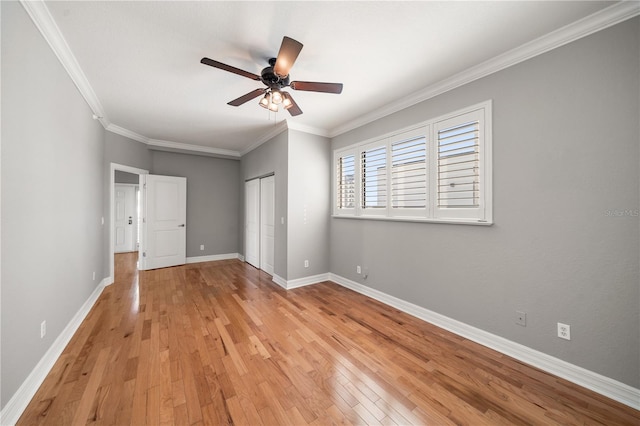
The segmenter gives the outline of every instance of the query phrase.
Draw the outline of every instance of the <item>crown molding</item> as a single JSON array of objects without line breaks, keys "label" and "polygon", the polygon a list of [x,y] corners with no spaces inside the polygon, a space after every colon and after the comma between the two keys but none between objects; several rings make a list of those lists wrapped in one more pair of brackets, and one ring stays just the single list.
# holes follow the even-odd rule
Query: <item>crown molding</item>
[{"label": "crown molding", "polygon": [[225,158],[240,159],[241,153],[237,151],[209,147],[164,140],[150,139],[147,143],[150,149],[181,153],[205,155]]},{"label": "crown molding", "polygon": [[105,127],[106,130],[120,135],[128,138],[145,144],[149,143],[150,139],[144,136],[127,129],[112,123]]},{"label": "crown molding", "polygon": [[536,39],[461,72],[421,90],[408,97],[371,112],[358,117],[333,129],[329,133],[329,137],[334,137],[417,104],[424,101],[504,69],[522,62],[609,27],[634,17],[640,14],[640,1],[629,0],[615,4]]},{"label": "crown molding", "polygon": [[275,125],[275,126],[266,132],[254,143],[239,153],[241,157],[257,148],[264,143],[288,129],[288,125],[287,120],[283,120]]},{"label": "crown molding", "polygon": [[60,30],[43,0],[36,0],[32,1],[20,0],[20,2],[35,25],[50,46],[54,53],[73,81],[95,115],[99,117],[99,120],[105,128],[109,125],[109,121],[99,100],[92,88],[86,76],[77,61]]},{"label": "crown molding", "polygon": [[329,137],[329,132],[325,129],[309,126],[293,122],[287,121],[287,125],[288,129],[293,130],[300,131],[306,133],[324,137]]},{"label": "crown molding", "polygon": [[237,158],[251,151],[287,129],[296,130],[331,138],[407,108],[451,90],[529,59],[634,17],[640,14],[640,2],[632,0],[622,1],[550,33],[423,89],[404,99],[390,104],[329,130],[283,121],[265,133],[252,145],[240,152],[168,141],[154,140],[111,123],[107,117],[99,100],[43,0],[20,0],[20,2],[59,60],[86,101],[103,126],[107,130],[146,144],[157,149],[182,151],[201,154]]}]

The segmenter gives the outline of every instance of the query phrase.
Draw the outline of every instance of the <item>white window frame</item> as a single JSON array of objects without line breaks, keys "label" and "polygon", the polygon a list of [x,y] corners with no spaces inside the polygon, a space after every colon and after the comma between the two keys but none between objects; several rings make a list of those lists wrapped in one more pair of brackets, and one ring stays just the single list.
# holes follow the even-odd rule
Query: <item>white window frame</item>
[{"label": "white window frame", "polygon": [[[489,225],[493,224],[492,207],[492,102],[490,100],[393,132],[334,150],[333,168],[334,172],[333,184],[333,216],[344,218],[468,224],[481,225]],[[463,123],[467,120],[476,120],[479,126],[477,139],[479,164],[477,178],[477,185],[479,192],[477,207],[454,208],[450,207],[444,208],[438,206],[438,131],[457,123]],[[424,136],[426,140],[426,196],[427,202],[425,208],[395,208],[391,206],[392,186],[391,174],[392,168],[392,145],[398,142]],[[387,204],[385,208],[363,208],[362,197],[362,153],[378,146],[386,146],[387,176]],[[339,208],[337,201],[337,170],[339,158],[353,154],[355,161],[355,182],[356,204],[354,208]]]}]

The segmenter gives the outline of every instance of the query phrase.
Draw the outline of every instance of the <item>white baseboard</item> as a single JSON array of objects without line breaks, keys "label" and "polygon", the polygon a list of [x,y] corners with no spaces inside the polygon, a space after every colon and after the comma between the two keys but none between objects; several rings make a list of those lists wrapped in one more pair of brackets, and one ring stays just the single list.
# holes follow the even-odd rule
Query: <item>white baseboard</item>
[{"label": "white baseboard", "polygon": [[278,285],[285,289],[287,289],[287,281],[283,278],[279,276],[274,273],[272,276],[272,281]]},{"label": "white baseboard", "polygon": [[432,324],[533,366],[579,385],[640,411],[640,390],[623,383],[522,345],[437,313],[335,274],[330,273],[328,279],[338,284],[379,301]]},{"label": "white baseboard", "polygon": [[105,287],[114,281],[108,276],[100,282],[96,288],[63,330],[50,347],[20,387],[4,407],[0,413],[0,425],[14,425],[18,420],[56,362],[71,339],[98,299]]},{"label": "white baseboard", "polygon": [[189,257],[186,258],[186,263],[188,264],[206,262],[223,260],[234,259],[239,259],[240,255],[237,253],[229,253],[227,254],[223,254],[203,256]]},{"label": "white baseboard", "polygon": [[272,279],[275,283],[288,290],[296,288],[310,285],[330,280],[330,273],[325,273],[312,276],[291,280],[286,280],[279,276],[274,274]]}]

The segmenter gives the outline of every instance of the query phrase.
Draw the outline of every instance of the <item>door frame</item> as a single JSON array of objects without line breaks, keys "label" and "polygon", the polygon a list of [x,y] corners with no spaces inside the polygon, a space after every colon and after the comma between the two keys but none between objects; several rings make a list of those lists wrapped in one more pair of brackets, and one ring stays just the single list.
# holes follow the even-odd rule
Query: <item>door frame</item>
[{"label": "door frame", "polygon": [[109,201],[109,259],[109,283],[113,283],[115,279],[115,271],[114,250],[115,246],[114,237],[115,230],[114,226],[115,214],[114,216],[115,194],[115,170],[141,175],[142,174],[149,174],[149,170],[141,169],[112,162],[110,165],[110,171],[109,186],[110,190]]}]

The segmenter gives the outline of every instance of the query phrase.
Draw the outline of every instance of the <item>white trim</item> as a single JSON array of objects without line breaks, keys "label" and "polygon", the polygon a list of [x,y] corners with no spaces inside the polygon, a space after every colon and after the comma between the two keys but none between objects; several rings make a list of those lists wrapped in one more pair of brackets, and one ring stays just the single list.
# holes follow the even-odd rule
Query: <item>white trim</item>
[{"label": "white trim", "polygon": [[274,273],[272,276],[272,281],[278,285],[285,289],[287,289],[287,281],[283,278]]},{"label": "white trim", "polygon": [[101,123],[105,128],[109,125],[109,121],[98,98],[56,23],[49,11],[44,1],[20,0],[22,5],[59,60],[95,115],[98,116]]},{"label": "white trim", "polygon": [[305,133],[317,135],[318,136],[329,137],[329,132],[325,129],[314,127],[293,122],[286,120],[288,129],[293,130],[300,131]]},{"label": "white trim", "polygon": [[620,382],[517,343],[437,313],[332,273],[328,277],[333,282],[386,304],[418,318],[480,344],[586,388],[636,409],[640,409],[640,390]]},{"label": "white trim", "polygon": [[442,80],[396,102],[390,103],[369,113],[360,116],[329,131],[329,137],[332,138],[349,131],[407,108],[464,85],[522,62],[609,27],[634,17],[640,14],[640,2],[634,1],[622,1],[549,33],[443,80]]},{"label": "white trim", "polygon": [[186,263],[188,264],[214,261],[234,259],[239,259],[240,255],[237,253],[230,253],[226,254],[210,255],[204,256],[186,257]]},{"label": "white trim", "polygon": [[56,339],[16,392],[4,407],[0,413],[0,424],[5,425],[14,425],[18,420],[37,391],[40,387],[69,342],[92,308],[100,296],[105,287],[108,283],[109,279],[105,278],[98,285],[92,293]]},{"label": "white trim", "polygon": [[319,283],[330,280],[329,273],[323,273],[325,274],[320,274],[312,276],[304,277],[292,280],[287,280],[287,289],[292,289]]},{"label": "white trim", "polygon": [[319,283],[330,280],[330,273],[325,273],[312,276],[304,277],[292,280],[287,280],[275,274],[272,277],[272,281],[287,290],[289,290],[301,287]]},{"label": "white trim", "polygon": [[[240,152],[238,156],[244,155],[288,128],[331,138],[466,84],[559,47],[624,21],[640,14],[640,4],[636,1],[622,1],[495,57],[421,90],[408,97],[380,108],[334,128],[326,130],[293,123],[289,124],[284,120],[259,138],[257,142]],[[109,121],[98,98],[45,4],[43,0],[19,0],[36,26],[50,46],[77,87],[105,129],[144,143],[151,142],[149,138],[113,124]],[[196,145],[184,144],[188,151],[203,153],[202,148]],[[155,141],[161,143],[165,141]]]},{"label": "white trim", "polygon": [[118,170],[130,173],[139,174],[148,174],[150,171],[129,166],[114,163],[110,163],[109,200],[109,219],[110,217],[109,226],[109,269],[110,277],[115,277],[114,253],[115,249],[114,234],[115,231],[114,226],[114,208],[115,186],[115,171]]},{"label": "white trim", "polygon": [[148,144],[150,139],[144,136],[129,130],[116,125],[112,123],[105,127],[105,130],[109,131],[139,142],[146,144]]},{"label": "white trim", "polygon": [[276,125],[270,130],[265,133],[254,143],[247,148],[240,152],[240,156],[243,156],[248,153],[252,151],[268,141],[274,137],[287,130],[288,129],[286,119]]},{"label": "white trim", "polygon": [[196,152],[200,154],[205,154],[220,157],[236,159],[240,159],[240,153],[237,151],[215,148],[206,146],[202,146],[177,142],[153,139],[149,139],[147,143],[150,149],[163,150],[188,153]]}]

